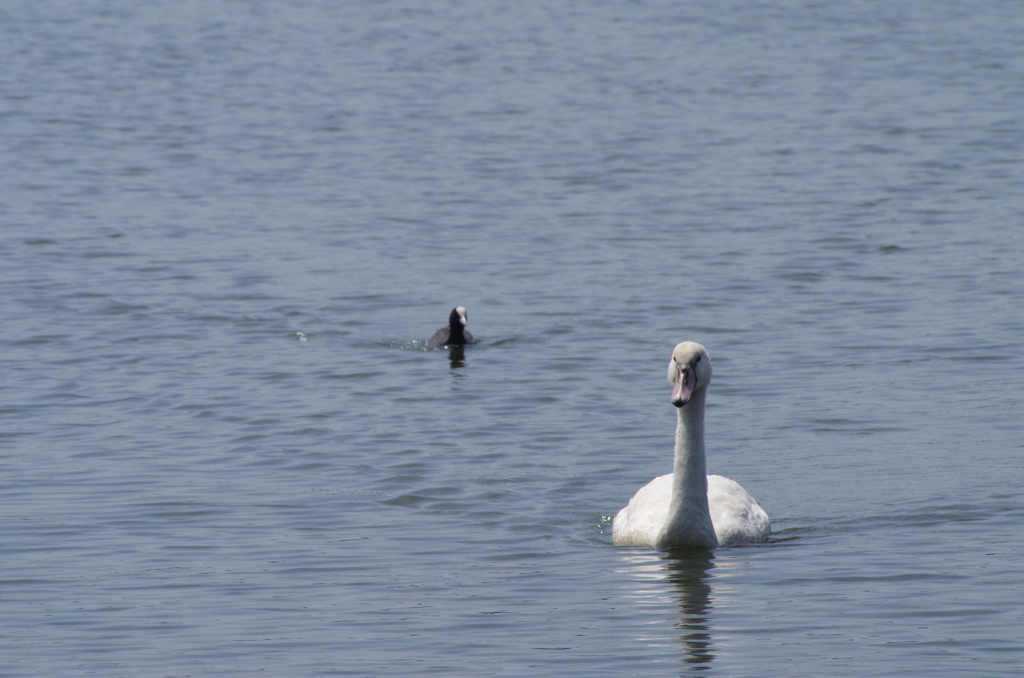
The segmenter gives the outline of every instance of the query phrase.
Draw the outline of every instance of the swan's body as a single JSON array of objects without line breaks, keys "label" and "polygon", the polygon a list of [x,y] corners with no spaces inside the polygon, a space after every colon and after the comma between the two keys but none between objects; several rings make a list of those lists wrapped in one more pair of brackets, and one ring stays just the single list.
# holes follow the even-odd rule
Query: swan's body
[{"label": "swan's body", "polygon": [[678,409],[674,472],[656,478],[639,490],[613,520],[613,540],[616,545],[642,545],[666,548],[670,547],[693,546],[711,548],[736,544],[764,542],[770,534],[770,521],[761,506],[736,482],[718,475],[707,476],[704,443],[704,416],[706,392],[711,378],[711,359],[704,347],[692,341],[677,345],[669,366],[669,380],[673,385],[672,402]]},{"label": "swan's body", "polygon": [[438,330],[427,342],[427,346],[442,346],[446,345],[457,346],[478,343],[465,328],[468,323],[468,316],[465,307],[460,306],[453,309],[449,317],[449,325]]}]

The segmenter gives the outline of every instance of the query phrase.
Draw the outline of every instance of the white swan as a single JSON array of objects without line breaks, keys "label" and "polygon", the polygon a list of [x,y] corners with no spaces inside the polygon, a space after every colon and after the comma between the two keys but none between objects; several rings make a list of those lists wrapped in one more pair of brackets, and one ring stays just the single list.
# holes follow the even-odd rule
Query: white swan
[{"label": "white swan", "polygon": [[674,472],[656,478],[639,490],[613,520],[613,542],[618,545],[642,545],[666,548],[670,547],[693,546],[711,548],[742,543],[764,542],[770,534],[770,521],[761,506],[736,482],[721,476],[706,474],[704,438],[704,419],[706,392],[712,376],[711,359],[705,348],[696,342],[682,342],[675,347],[668,370],[668,378],[673,387],[671,401],[678,409]]}]

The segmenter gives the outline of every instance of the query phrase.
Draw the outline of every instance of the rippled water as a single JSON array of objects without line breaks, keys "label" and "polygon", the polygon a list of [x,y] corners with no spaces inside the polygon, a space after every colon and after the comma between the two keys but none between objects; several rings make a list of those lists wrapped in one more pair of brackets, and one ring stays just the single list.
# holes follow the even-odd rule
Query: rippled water
[{"label": "rippled water", "polygon": [[[9,3],[0,8],[0,153],[6,173],[0,196],[0,516],[0,674],[7,676],[408,675],[537,676],[996,676],[1024,671],[1023,437],[1024,179],[1024,17],[1016,3],[631,3],[189,2],[149,7],[112,1]],[[705,343],[716,361],[708,414],[709,469],[741,481],[773,518],[770,544],[692,554],[612,546],[609,519],[650,478],[670,470],[675,415],[663,373],[673,345],[688,338]],[[467,306],[477,347],[435,350],[423,344],[457,303]]]}]

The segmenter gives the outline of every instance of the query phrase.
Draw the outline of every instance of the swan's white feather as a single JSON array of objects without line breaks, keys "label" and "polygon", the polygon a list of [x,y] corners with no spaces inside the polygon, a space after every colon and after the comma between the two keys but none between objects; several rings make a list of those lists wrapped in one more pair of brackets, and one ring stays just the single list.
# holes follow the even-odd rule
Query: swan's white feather
[{"label": "swan's white feather", "polygon": [[756,543],[765,541],[770,533],[770,523],[767,515],[758,502],[735,481],[719,475],[708,475],[708,488],[709,508],[717,537],[721,546],[745,543]]},{"label": "swan's white feather", "polygon": [[622,508],[613,521],[613,542],[618,545],[654,545],[660,531],[667,519],[674,474],[670,473],[655,478],[637,491],[626,507]]},{"label": "swan's white feather", "polygon": [[[760,504],[735,481],[719,475],[708,475],[708,496],[711,518],[720,546],[764,542],[770,533],[770,520]],[[655,545],[668,516],[674,474],[670,473],[655,478],[637,491],[626,507],[620,510],[613,522],[613,542],[619,545]]]}]

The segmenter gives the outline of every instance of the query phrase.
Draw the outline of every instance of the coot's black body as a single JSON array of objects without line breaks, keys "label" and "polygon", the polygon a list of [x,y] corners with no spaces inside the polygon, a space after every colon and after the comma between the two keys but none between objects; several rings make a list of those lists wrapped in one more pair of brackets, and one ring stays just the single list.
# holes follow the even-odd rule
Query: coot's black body
[{"label": "coot's black body", "polygon": [[449,317],[449,325],[438,330],[427,342],[427,346],[442,346],[446,345],[459,346],[478,343],[464,327],[469,323],[465,307],[458,307],[453,309]]}]

